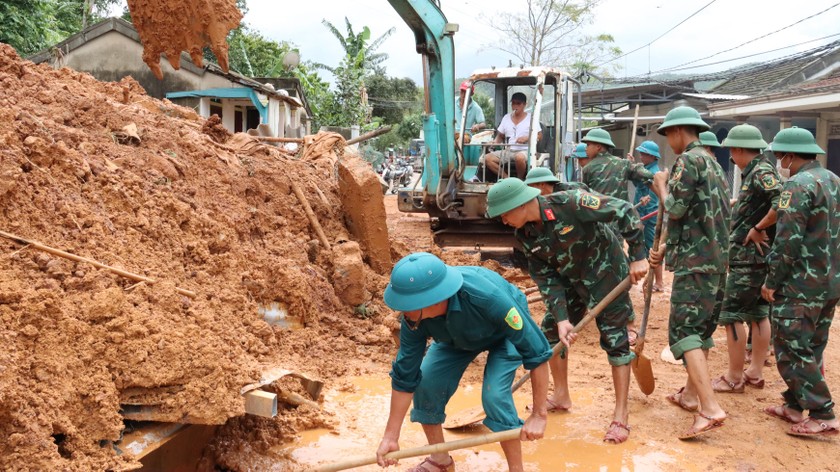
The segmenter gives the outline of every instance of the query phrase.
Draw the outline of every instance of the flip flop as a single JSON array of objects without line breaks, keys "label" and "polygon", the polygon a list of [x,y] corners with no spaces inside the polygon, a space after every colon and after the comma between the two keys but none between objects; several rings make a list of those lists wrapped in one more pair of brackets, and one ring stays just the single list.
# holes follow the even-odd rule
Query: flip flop
[{"label": "flip flop", "polygon": [[715,429],[717,429],[723,426],[725,419],[717,419],[710,417],[706,415],[699,411],[697,415],[709,421],[709,423],[704,427],[696,431],[693,427],[689,431],[678,437],[681,440],[685,440],[692,439]]},{"label": "flip flop", "polygon": [[[670,394],[666,396],[666,399],[675,405],[681,408],[686,411],[693,413],[697,411],[697,407],[692,408],[687,405],[683,402],[682,395],[684,391],[685,387],[681,387],[676,393]],[[679,395],[679,397],[676,396]]]},{"label": "flip flop", "polygon": [[[629,437],[630,429],[629,425],[627,425],[618,421],[613,421],[610,425],[606,434],[603,441],[608,442],[612,444],[620,444],[626,441]],[[626,435],[623,435],[617,431],[620,429],[626,430]]]},{"label": "flip flop", "polygon": [[745,389],[745,382],[743,379],[740,383],[731,382],[725,378],[725,375],[721,375],[719,378],[712,381],[712,387],[714,392],[723,393],[744,393]]},{"label": "flip flop", "polygon": [[[792,416],[788,413],[784,405],[780,406],[773,406],[764,408],[763,411],[766,414],[772,417],[780,419],[789,423],[796,424],[799,422],[794,420]],[[778,412],[781,411],[781,413]]]},{"label": "flip flop", "polygon": [[[808,437],[840,434],[840,430],[836,427],[831,426],[814,418],[807,417],[802,421],[793,425],[787,432],[788,435],[802,437]],[[802,427],[811,420],[819,425],[820,429],[816,431],[806,430],[794,430],[798,427]]]}]

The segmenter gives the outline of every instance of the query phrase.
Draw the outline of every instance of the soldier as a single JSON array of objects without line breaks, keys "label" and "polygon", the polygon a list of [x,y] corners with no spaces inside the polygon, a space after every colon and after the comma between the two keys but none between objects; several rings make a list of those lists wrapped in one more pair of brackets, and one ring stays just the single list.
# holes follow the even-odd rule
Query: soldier
[{"label": "soldier", "polygon": [[[769,305],[761,296],[761,288],[767,272],[764,250],[774,238],[776,215],[774,208],[778,202],[781,186],[780,178],[774,166],[762,153],[768,146],[757,127],[747,124],[732,127],[723,143],[723,147],[729,148],[732,161],[740,168],[742,181],[737,202],[732,213],[729,242],[729,273],[726,283],[725,296],[718,325],[726,327],[729,362],[729,370],[711,383],[715,392],[732,393],[743,393],[746,385],[762,389],[765,383],[762,372],[770,337]],[[751,325],[753,334],[753,349],[750,367],[744,371],[746,341],[745,322]]]},{"label": "soldier", "polygon": [[[561,342],[568,347],[574,342],[573,325],[582,319],[587,305],[592,308],[628,275],[633,283],[643,277],[647,270],[642,229],[637,214],[626,201],[581,190],[562,191],[544,197],[518,179],[508,178],[497,183],[488,191],[487,212],[490,217],[501,216],[503,223],[515,228],[515,236],[523,246],[531,276],[538,286],[545,302],[547,313],[556,322],[542,325],[551,343]],[[626,326],[632,307],[628,293],[624,292],[596,318],[602,349],[606,351],[611,366],[616,401],[613,419],[604,438],[606,442],[623,443],[629,436],[627,401],[630,375],[630,363],[635,356],[630,350]],[[556,356],[550,362],[555,382],[555,394],[548,401],[548,408],[561,411],[571,408],[567,377],[568,358]],[[628,267],[628,258],[614,234],[600,223],[614,223],[629,244],[632,261]],[[571,304],[570,292],[579,303]]]},{"label": "soldier", "polygon": [[631,181],[638,186],[643,185],[650,187],[653,181],[653,175],[641,164],[614,156],[609,152],[615,146],[608,132],[602,129],[597,128],[589,131],[582,140],[586,145],[586,159],[579,160],[583,167],[581,180],[593,191],[609,196],[629,201],[629,193],[627,182]]},{"label": "soldier", "polygon": [[674,272],[669,323],[669,345],[675,359],[684,359],[688,376],[686,385],[676,393],[668,396],[668,400],[689,411],[699,410],[691,428],[679,437],[689,439],[722,426],[727,415],[716,400],[708,373],[707,362],[708,351],[714,344],[712,338],[722,303],[727,266],[729,207],[727,184],[722,170],[714,158],[702,148],[698,134],[710,128],[693,108],[682,106],[670,110],[657,132],[666,136],[670,147],[678,156],[670,174],[663,172],[656,173],[655,182],[660,195],[667,195],[665,202],[668,233],[666,243],[650,251],[651,266],[658,266],[667,253],[666,267]]},{"label": "soldier", "polygon": [[792,176],[784,184],[778,203],[776,238],[768,255],[768,271],[761,295],[771,304],[771,320],[773,327],[773,343],[778,369],[788,388],[783,392],[784,404],[764,409],[767,414],[794,423],[787,434],[802,436],[837,434],[840,424],[833,411],[834,404],[821,367],[831,324],[840,293],[840,178],[824,168],[815,159],[817,154],[825,154],[807,130],[795,127],[779,131],[770,147],[780,166],[783,181],[788,173]]},{"label": "soldier", "polygon": [[[634,198],[634,202],[640,215],[648,215],[658,210],[659,202],[659,198],[651,190],[648,186],[642,185],[636,185],[636,190]],[[641,162],[648,171],[652,174],[656,174],[660,169],[658,163],[660,157],[659,146],[653,141],[648,140],[643,142],[635,149],[639,154]],[[647,252],[652,248],[655,236],[655,227],[659,216],[655,216],[644,221],[645,244]],[[652,289],[655,293],[664,291],[663,273],[663,269],[661,265],[654,269],[654,274],[655,278]],[[628,154],[628,158],[632,158],[632,154]]]},{"label": "soldier", "polygon": [[543,167],[537,167],[529,171],[524,183],[529,186],[538,189],[543,196],[565,190],[576,189],[580,189],[589,190],[586,186],[579,182],[562,182],[552,173],[550,169]]},{"label": "soldier", "polygon": [[[445,406],[456,390],[466,368],[481,352],[488,352],[482,392],[482,404],[487,415],[484,424],[493,431],[503,431],[522,427],[521,440],[540,439],[544,434],[547,414],[545,400],[548,389],[548,370],[545,364],[552,354],[549,344],[531,318],[525,295],[495,272],[482,267],[449,267],[434,255],[420,252],[408,255],[395,264],[390,281],[384,293],[384,301],[391,309],[402,311],[399,350],[391,369],[392,387],[390,412],[383,438],[377,452],[377,462],[383,467],[395,464],[397,460],[385,459],[385,454],[399,449],[398,439],[404,418],[413,398],[412,421],[421,423],[430,445],[443,442],[442,424],[445,418]],[[524,424],[517,414],[511,390],[516,370],[522,364],[532,373],[531,380],[535,408]],[[454,461],[445,453],[435,453],[410,471],[454,470]],[[523,471],[520,439],[501,442],[510,471]],[[426,350],[428,337],[435,341]]]},{"label": "soldier", "polygon": [[709,154],[714,157],[715,153],[714,148],[719,148],[722,146],[718,141],[716,136],[713,132],[709,131],[705,131],[699,134],[700,143]]}]

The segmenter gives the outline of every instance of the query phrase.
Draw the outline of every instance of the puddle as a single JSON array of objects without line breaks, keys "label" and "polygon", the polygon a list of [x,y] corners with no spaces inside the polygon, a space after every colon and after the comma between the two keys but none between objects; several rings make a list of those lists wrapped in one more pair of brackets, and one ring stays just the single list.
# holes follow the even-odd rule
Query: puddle
[{"label": "puddle", "polygon": [[288,311],[288,306],[284,303],[273,302],[268,305],[258,305],[258,314],[268,323],[286,329],[300,329],[305,327],[301,318],[290,315]]},{"label": "puddle", "polygon": [[[691,465],[679,460],[682,452],[673,446],[634,437],[621,445],[607,445],[602,442],[605,426],[600,419],[591,419],[588,413],[597,408],[593,399],[604,392],[599,389],[578,388],[572,392],[576,411],[565,414],[550,414],[544,440],[523,443],[523,457],[527,471],[580,471],[619,472],[682,470],[686,471],[697,470]],[[335,412],[340,421],[336,432],[322,429],[300,432],[298,441],[274,448],[273,453],[280,457],[291,459],[304,468],[361,457],[375,456],[388,415],[390,396],[390,379],[384,374],[381,378],[359,377],[351,380],[356,389],[352,392],[338,392],[332,389],[326,393],[325,407]],[[459,471],[503,472],[507,470],[507,465],[498,443],[451,452]],[[448,405],[447,414],[454,414],[480,404],[480,388],[476,385],[467,385],[460,388]],[[425,445],[426,441],[420,426],[405,419],[399,445],[404,449]],[[451,441],[490,432],[480,424],[465,430],[444,432],[446,440]],[[516,392],[514,396],[521,418],[528,417],[524,407],[531,402],[530,393]],[[418,462],[423,458],[402,459],[399,467],[385,470],[402,470]],[[351,470],[374,472],[384,470],[374,465]]]}]

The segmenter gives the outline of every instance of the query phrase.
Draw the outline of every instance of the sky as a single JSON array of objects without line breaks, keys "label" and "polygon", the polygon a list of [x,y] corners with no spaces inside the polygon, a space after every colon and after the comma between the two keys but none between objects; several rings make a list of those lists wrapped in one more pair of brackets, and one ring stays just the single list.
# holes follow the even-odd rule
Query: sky
[{"label": "sky", "polygon": [[[620,68],[615,77],[641,75],[670,68],[715,54],[779,29],[834,6],[835,7],[810,19],[736,49],[692,64],[698,65],[762,53],[748,58],[681,71],[690,74],[723,70],[750,62],[766,61],[812,48],[840,39],[840,0],[810,0],[797,2],[774,0],[605,0],[595,9],[594,22],[586,27],[587,34],[612,34],[616,43],[625,53],[640,47],[638,51],[618,60]],[[386,0],[316,0],[302,1],[248,0],[249,11],[244,21],[269,39],[290,41],[300,49],[302,59],[335,66],[341,60],[342,50],[337,40],[321,23],[325,18],[344,32],[346,16],[357,32],[367,25],[375,39],[393,26],[397,29],[378,51],[390,55],[384,64],[389,76],[408,77],[422,85],[422,69],[420,57],[414,50],[414,39],[408,27]],[[449,22],[458,23],[461,29],[454,35],[456,55],[456,77],[467,77],[475,68],[506,67],[513,57],[491,47],[504,39],[486,23],[479,13],[490,16],[525,10],[525,0],[441,0],[442,9]],[[654,40],[683,20],[687,20],[658,40]],[[827,35],[838,35],[827,39],[816,40]]]}]

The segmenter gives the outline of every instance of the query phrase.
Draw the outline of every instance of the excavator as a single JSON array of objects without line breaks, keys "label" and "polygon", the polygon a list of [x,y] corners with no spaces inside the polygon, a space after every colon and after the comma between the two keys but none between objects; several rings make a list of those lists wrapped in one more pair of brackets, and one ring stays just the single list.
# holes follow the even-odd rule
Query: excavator
[{"label": "excavator", "polygon": [[[477,140],[467,141],[465,129],[456,130],[456,113],[462,114],[460,123],[465,123],[465,109],[458,110],[455,105],[454,44],[453,37],[459,26],[448,22],[440,7],[439,0],[387,0],[414,33],[416,52],[422,56],[424,88],[423,123],[425,146],[422,175],[415,186],[398,190],[398,202],[400,211],[429,213],[435,242],[442,246],[513,247],[512,230],[498,220],[486,218],[486,197],[491,184],[484,173],[476,178],[481,157],[497,145]],[[575,141],[573,97],[580,84],[565,71],[549,67],[514,67],[476,71],[469,79],[475,84],[489,83],[492,94],[496,124],[507,113],[511,96],[518,91],[526,94],[532,118],[528,152],[528,167],[548,166],[564,180],[565,156],[569,155]],[[162,51],[176,69],[180,50],[187,50],[200,65],[202,46],[211,46],[223,67],[227,68],[227,46],[224,39],[230,29],[235,28],[241,18],[233,0],[128,0],[132,17],[146,49],[144,59],[157,75]]]}]

